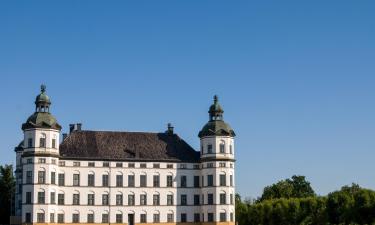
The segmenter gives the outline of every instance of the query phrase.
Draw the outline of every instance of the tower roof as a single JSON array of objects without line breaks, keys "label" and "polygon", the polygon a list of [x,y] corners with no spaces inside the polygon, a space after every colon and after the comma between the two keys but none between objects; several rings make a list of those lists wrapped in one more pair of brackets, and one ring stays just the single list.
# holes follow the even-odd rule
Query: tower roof
[{"label": "tower roof", "polygon": [[201,130],[198,135],[201,138],[207,136],[230,136],[234,137],[235,136],[235,132],[233,130],[230,125],[225,122],[224,123],[223,116],[224,111],[223,109],[219,103],[217,94],[214,97],[214,102],[210,107],[208,112],[209,114],[209,121],[205,124]]},{"label": "tower roof", "polygon": [[23,125],[22,123],[22,128],[23,130],[31,128],[48,128],[52,129],[61,130],[61,126],[58,123],[55,117],[49,112],[49,108],[51,104],[51,102],[49,96],[45,93],[46,91],[46,87],[45,85],[41,85],[41,92],[36,98],[35,103],[36,107],[35,111],[27,120]]}]

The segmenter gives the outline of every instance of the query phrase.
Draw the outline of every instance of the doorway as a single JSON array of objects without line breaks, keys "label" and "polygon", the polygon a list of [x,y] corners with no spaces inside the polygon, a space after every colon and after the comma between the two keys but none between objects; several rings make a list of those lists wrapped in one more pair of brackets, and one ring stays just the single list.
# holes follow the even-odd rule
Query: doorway
[{"label": "doorway", "polygon": [[134,214],[128,214],[128,225],[134,225]]}]

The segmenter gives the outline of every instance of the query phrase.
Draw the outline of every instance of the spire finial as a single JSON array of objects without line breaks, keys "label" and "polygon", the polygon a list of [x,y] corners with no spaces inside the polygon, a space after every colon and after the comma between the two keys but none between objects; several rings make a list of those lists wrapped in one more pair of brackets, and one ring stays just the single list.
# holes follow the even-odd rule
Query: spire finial
[{"label": "spire finial", "polygon": [[218,101],[218,96],[216,95],[214,95],[214,103],[217,103]]},{"label": "spire finial", "polygon": [[42,84],[41,87],[41,92],[44,93],[45,93],[46,89],[46,85],[44,84]]}]

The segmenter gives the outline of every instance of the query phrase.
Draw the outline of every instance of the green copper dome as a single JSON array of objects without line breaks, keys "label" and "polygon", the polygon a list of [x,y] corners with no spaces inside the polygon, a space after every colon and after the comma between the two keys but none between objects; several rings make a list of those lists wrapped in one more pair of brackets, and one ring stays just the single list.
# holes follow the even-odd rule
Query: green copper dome
[{"label": "green copper dome", "polygon": [[201,130],[198,135],[201,138],[207,136],[230,136],[234,137],[235,133],[229,124],[225,123],[223,119],[223,115],[224,111],[218,101],[218,98],[215,94],[214,98],[214,102],[210,107],[208,113],[209,111],[209,121],[205,124]]},{"label": "green copper dome", "polygon": [[23,130],[33,128],[47,128],[61,130],[61,126],[58,123],[55,117],[49,112],[49,108],[51,103],[50,99],[46,93],[45,94],[46,86],[42,84],[41,88],[41,92],[36,98],[35,105],[36,103],[36,109],[34,113],[27,120],[23,125],[22,123],[22,128]]}]

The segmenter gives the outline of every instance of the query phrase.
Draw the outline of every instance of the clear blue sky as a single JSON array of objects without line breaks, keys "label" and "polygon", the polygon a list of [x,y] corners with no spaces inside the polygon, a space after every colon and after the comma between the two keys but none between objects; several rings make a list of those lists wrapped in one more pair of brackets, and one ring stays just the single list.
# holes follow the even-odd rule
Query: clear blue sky
[{"label": "clear blue sky", "polygon": [[21,125],[34,110],[34,99],[41,83],[45,83],[52,102],[52,111],[66,132],[69,123],[82,122],[85,129],[101,130],[164,131],[168,122],[173,122],[177,133],[196,148],[199,144],[198,132],[208,119],[207,111],[214,94],[218,94],[225,111],[225,119],[236,130],[237,170],[237,189],[243,196],[258,197],[263,187],[296,174],[305,175],[319,194],[323,194],[355,181],[364,187],[375,188],[375,1],[353,1],[331,1],[88,1],[0,1],[0,92],[1,100],[0,123],[0,164],[13,163],[15,159],[14,147],[22,138]]}]

